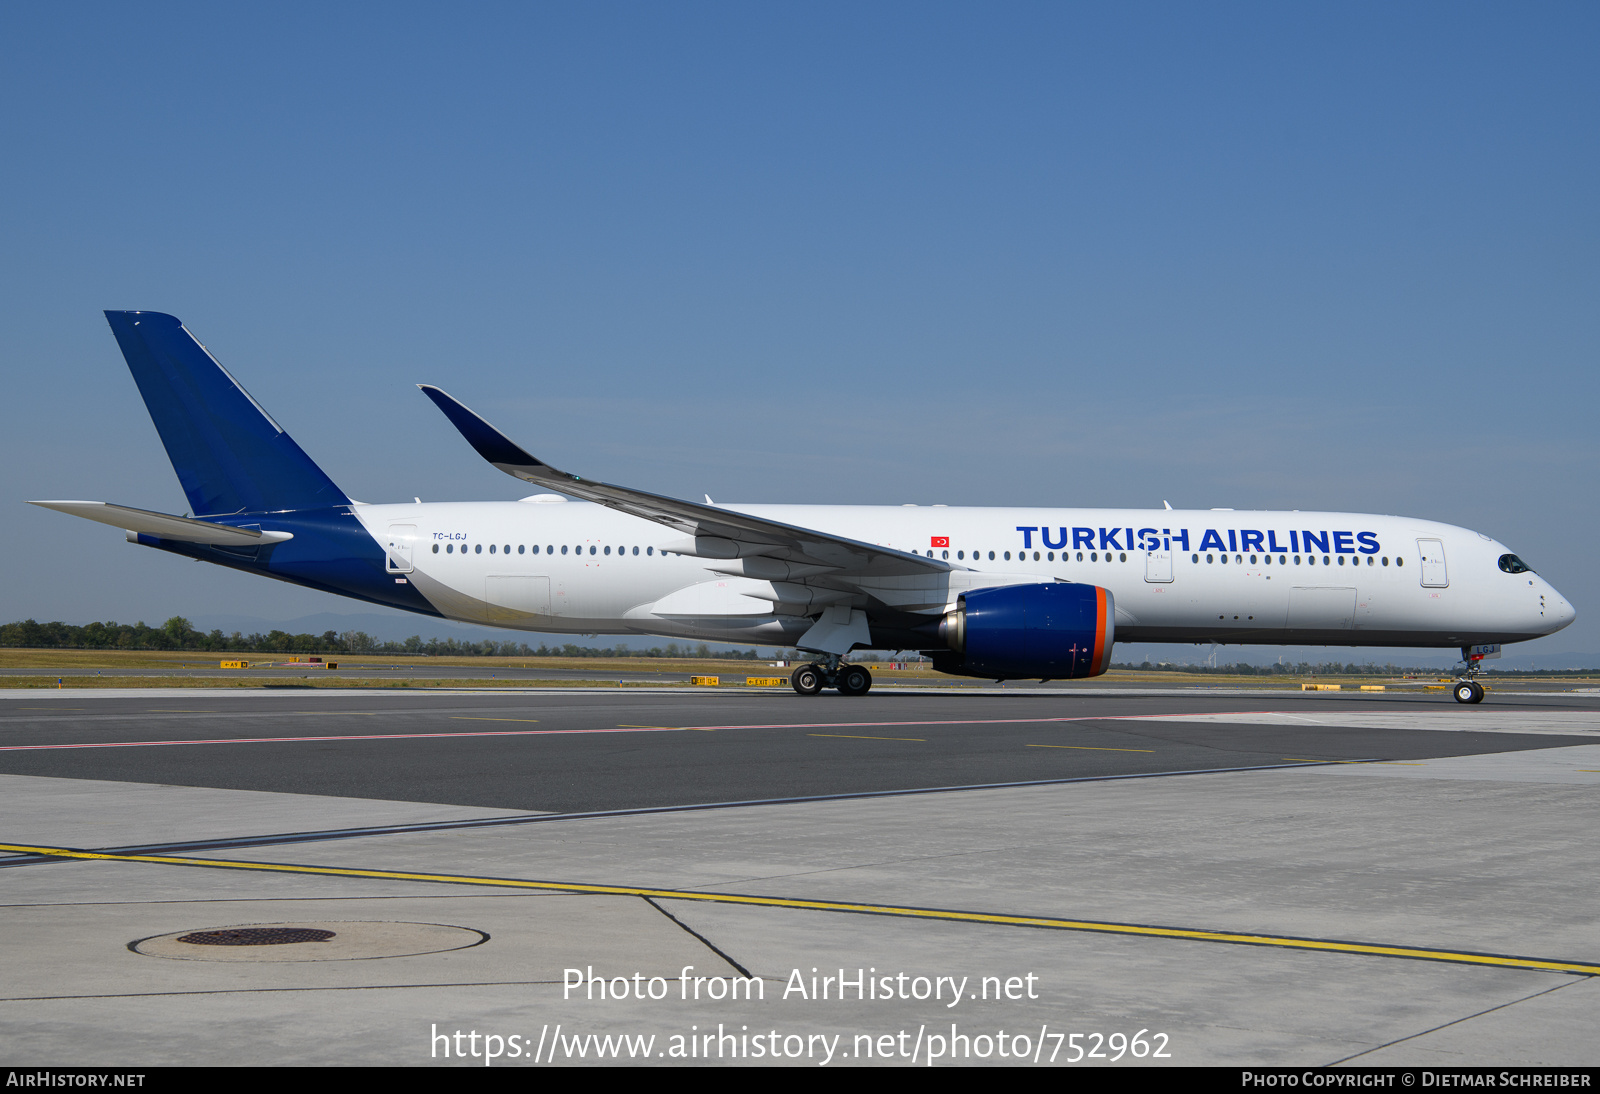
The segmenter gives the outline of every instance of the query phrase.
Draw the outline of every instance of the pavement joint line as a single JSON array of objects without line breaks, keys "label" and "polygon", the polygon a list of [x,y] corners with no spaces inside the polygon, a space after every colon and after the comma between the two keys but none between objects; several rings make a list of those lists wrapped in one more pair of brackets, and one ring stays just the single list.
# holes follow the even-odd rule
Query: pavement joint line
[{"label": "pavement joint line", "polygon": [[[110,748],[277,743],[309,743],[323,741],[395,740],[478,736],[561,735],[636,732],[712,731],[723,729],[809,729],[917,726],[1060,723],[1099,720],[1103,719],[1076,717],[1058,717],[1038,719],[958,719],[952,720],[741,725],[668,727],[622,726],[606,728],[523,731],[474,731],[464,732],[311,736],[98,742],[22,745],[0,745],[0,752],[46,750],[72,750]],[[537,719],[479,716],[452,716],[452,720],[478,720],[512,722],[537,722]],[[205,711],[180,711],[184,713],[220,713]]]},{"label": "pavement joint line", "polygon": [[519,987],[561,984],[562,980],[544,980],[444,982],[436,983],[349,985],[304,985],[277,987],[219,988],[184,990],[35,996],[0,996],[0,1004],[8,1003],[105,999],[134,999],[197,996],[266,994],[299,992],[311,994],[334,991],[403,990],[467,987]]},{"label": "pavement joint line", "polygon": [[740,976],[750,979],[754,977],[753,973],[705,936],[680,920],[655,899],[644,897],[644,902],[683,930],[725,961],[738,972]]},{"label": "pavement joint line", "polygon": [[1116,748],[1096,746],[1081,746],[1046,744],[1027,744],[1026,747],[1035,747],[1084,750],[1114,751],[1148,753],[1152,753],[1156,750],[1144,749]]},{"label": "pavement joint line", "polygon": [[1534,992],[1526,996],[1482,1009],[1478,1011],[1365,1049],[1319,1066],[1334,1067],[1393,1046],[1415,1040],[1428,1035],[1529,1001],[1565,988],[1578,981],[1569,980],[1553,987]]},{"label": "pavement joint line", "polygon": [[813,733],[807,735],[812,737],[827,738],[856,739],[863,739],[893,741],[902,741],[926,743],[926,739],[862,735]]},{"label": "pavement joint line", "polygon": [[704,730],[737,729],[741,730],[772,729],[880,728],[903,726],[951,726],[1021,724],[1070,723],[1088,721],[1118,720],[1104,716],[1072,716],[1064,717],[986,719],[896,720],[882,721],[759,724],[739,725],[693,726],[676,727],[687,730]]},{"label": "pavement joint line", "polygon": [[1514,955],[1366,943],[1343,940],[1185,928],[1156,925],[1018,915],[861,902],[815,900],[730,893],[449,874],[150,855],[119,855],[65,848],[0,844],[0,850],[73,859],[307,875],[568,892],[802,910],[873,915],[897,918],[1024,927],[1384,957],[1590,976],[1600,975],[1600,964]]},{"label": "pavement joint line", "polygon": [[[16,745],[0,745],[0,752],[44,750],[79,750],[83,749],[279,743],[311,743],[315,742],[430,739],[546,735],[606,734],[632,732],[673,731],[665,728],[656,730],[612,728],[591,728],[593,729],[482,731],[461,731],[390,734],[338,735],[209,739],[187,739]],[[472,719],[476,720],[519,721],[524,719]]]},{"label": "pavement joint line", "polygon": [[[389,835],[415,834],[562,821],[617,818],[673,813],[898,797],[916,795],[1066,785],[1151,778],[1301,769],[1333,763],[1376,762],[1370,761],[1313,761],[1237,767],[1100,775],[994,783],[855,792],[770,799],[759,799],[579,812],[557,812],[392,825],[136,845],[103,849],[106,854],[157,854],[188,850],[211,850],[339,840]],[[48,855],[22,854],[0,858],[0,869],[65,861]]]},{"label": "pavement joint line", "polygon": [[474,720],[529,723],[537,723],[541,721],[540,719],[482,716],[452,716],[452,720]]}]

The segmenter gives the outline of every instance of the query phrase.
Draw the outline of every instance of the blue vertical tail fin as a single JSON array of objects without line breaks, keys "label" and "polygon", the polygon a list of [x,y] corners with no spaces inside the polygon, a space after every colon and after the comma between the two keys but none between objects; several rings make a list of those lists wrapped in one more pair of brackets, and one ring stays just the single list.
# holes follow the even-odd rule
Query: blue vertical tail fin
[{"label": "blue vertical tail fin", "polygon": [[106,311],[107,318],[196,516],[318,508],[350,503],[348,498],[245,390],[173,316],[147,311]]}]

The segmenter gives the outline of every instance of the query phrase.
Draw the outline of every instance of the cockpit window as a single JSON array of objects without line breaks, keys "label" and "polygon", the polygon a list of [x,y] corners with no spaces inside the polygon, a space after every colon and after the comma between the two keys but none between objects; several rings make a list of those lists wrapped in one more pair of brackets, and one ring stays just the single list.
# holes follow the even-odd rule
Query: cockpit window
[{"label": "cockpit window", "polygon": [[1499,568],[1503,571],[1512,574],[1517,574],[1534,571],[1514,554],[1501,555],[1498,561]]}]

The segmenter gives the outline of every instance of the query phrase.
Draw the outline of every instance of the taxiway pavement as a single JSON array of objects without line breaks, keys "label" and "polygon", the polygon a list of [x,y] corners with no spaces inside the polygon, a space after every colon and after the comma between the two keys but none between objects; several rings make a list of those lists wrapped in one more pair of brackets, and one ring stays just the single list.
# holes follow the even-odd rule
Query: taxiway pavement
[{"label": "taxiway pavement", "polygon": [[[1073,1042],[1107,1051],[1111,1033],[1162,1035],[1173,1064],[1595,1064],[1600,934],[1594,911],[1600,696],[1493,695],[1482,707],[1459,708],[1444,695],[928,694],[882,690],[860,700],[764,693],[546,692],[12,693],[0,706],[0,923],[7,939],[0,1017],[5,1063],[134,1066],[191,1063],[483,1063],[484,1041],[453,1041],[455,1030],[499,1037],[499,1067],[548,1062],[594,1063],[604,1036],[656,1036],[646,1056],[613,1040],[622,1062],[675,1063],[671,1050],[708,1047],[711,1062],[756,1062],[748,1038],[759,1031],[792,1064],[897,1063],[995,1063],[1067,1062]],[[261,923],[333,930],[349,948],[306,942],[239,950],[142,940]],[[901,994],[952,977],[940,998],[810,998],[816,976],[896,977]],[[646,998],[592,1000],[563,988],[572,968],[645,986]],[[733,1002],[710,993],[747,974],[765,998]],[[998,1056],[999,1032],[1028,1037],[1027,1060]],[[473,943],[438,949],[438,927],[456,927]],[[705,995],[679,998],[697,976]]]}]

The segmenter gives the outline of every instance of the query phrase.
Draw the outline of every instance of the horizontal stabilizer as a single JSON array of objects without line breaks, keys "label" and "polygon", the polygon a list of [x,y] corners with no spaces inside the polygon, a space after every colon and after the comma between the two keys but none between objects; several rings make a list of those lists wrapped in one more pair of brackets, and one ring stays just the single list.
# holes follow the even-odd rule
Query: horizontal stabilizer
[{"label": "horizontal stabilizer", "polygon": [[97,501],[50,500],[29,502],[38,506],[163,539],[223,546],[257,546],[293,539],[293,533],[232,527],[186,517],[182,517]]}]

